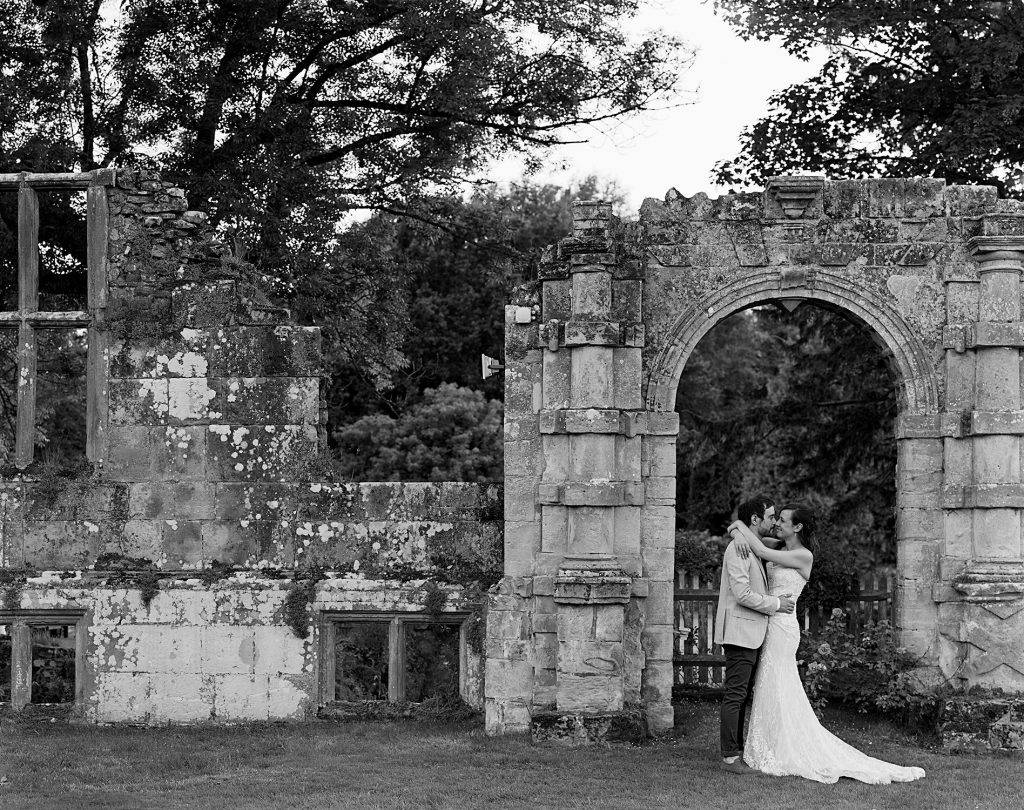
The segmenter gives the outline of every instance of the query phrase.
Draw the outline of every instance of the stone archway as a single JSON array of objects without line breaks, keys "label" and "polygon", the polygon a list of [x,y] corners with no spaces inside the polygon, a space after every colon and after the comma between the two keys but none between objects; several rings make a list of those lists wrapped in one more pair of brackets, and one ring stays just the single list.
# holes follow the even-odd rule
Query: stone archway
[{"label": "stone archway", "polygon": [[1024,488],[1021,467],[1024,403],[1021,394],[1021,350],[1024,346],[1020,276],[1024,261],[1024,212],[997,199],[992,188],[948,186],[941,180],[826,181],[812,177],[776,178],[764,193],[646,200],[637,223],[620,224],[600,202],[577,205],[572,235],[548,253],[540,269],[537,295],[506,311],[505,576],[490,600],[488,621],[486,707],[489,733],[514,731],[548,723],[597,733],[636,706],[654,731],[671,727],[673,558],[675,502],[675,391],[683,365],[696,343],[719,319],[757,302],[804,297],[847,312],[867,325],[890,354],[901,394],[898,427],[898,618],[902,643],[920,656],[921,673],[1024,692],[1024,652],[1010,642],[1024,626],[1024,551],[1021,540]]}]

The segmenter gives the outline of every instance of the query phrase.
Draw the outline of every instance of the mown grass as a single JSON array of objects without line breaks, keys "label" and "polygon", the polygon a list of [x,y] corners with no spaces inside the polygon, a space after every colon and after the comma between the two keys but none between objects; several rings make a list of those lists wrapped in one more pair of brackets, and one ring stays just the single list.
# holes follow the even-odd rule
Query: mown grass
[{"label": "mown grass", "polygon": [[420,808],[429,807],[700,808],[1018,808],[1024,806],[1024,761],[1013,759],[951,756],[926,746],[892,727],[847,715],[830,715],[828,725],[839,734],[872,754],[905,764],[921,764],[929,773],[921,783],[869,787],[845,779],[833,787],[795,779],[732,776],[717,768],[717,706],[705,704],[688,705],[679,735],[646,746],[573,749],[535,746],[520,738],[485,738],[477,725],[450,727],[404,722],[153,729],[70,727],[58,724],[5,720],[0,723],[0,772],[8,781],[0,786],[0,808],[112,807],[310,807]]}]

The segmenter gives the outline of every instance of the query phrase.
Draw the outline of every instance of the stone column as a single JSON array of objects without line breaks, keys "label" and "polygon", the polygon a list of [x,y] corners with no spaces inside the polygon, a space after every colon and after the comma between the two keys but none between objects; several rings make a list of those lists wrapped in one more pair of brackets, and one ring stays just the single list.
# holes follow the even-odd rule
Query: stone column
[{"label": "stone column", "polygon": [[978,317],[970,336],[976,358],[975,383],[975,408],[964,425],[973,437],[972,482],[964,489],[964,506],[973,509],[971,563],[954,587],[966,596],[991,598],[1002,593],[1020,595],[1024,590],[1021,536],[1021,518],[1024,505],[1024,482],[1021,475],[1021,435],[1024,431],[1024,412],[1021,408],[1021,347],[1024,342],[1024,325],[1021,321],[1021,272],[1024,267],[1024,236],[983,236],[972,239],[968,245],[978,267],[979,280]]}]

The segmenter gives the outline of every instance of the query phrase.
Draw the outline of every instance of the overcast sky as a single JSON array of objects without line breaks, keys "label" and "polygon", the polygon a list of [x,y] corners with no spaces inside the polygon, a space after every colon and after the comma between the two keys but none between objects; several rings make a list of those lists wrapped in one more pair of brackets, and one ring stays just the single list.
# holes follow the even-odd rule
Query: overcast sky
[{"label": "overcast sky", "polygon": [[[617,180],[627,194],[630,207],[635,210],[645,197],[662,197],[672,186],[688,197],[701,190],[714,196],[724,190],[713,185],[709,177],[715,162],[736,155],[740,131],[767,111],[766,101],[772,93],[815,74],[819,63],[801,62],[776,45],[743,41],[713,13],[709,0],[655,0],[640,19],[641,24],[660,27],[688,43],[696,52],[694,63],[682,82],[692,103],[673,109],[645,114],[605,135],[589,132],[590,144],[560,147],[549,162],[550,168],[535,176],[540,180],[565,183],[592,173]],[[523,168],[517,161],[504,161],[492,167],[491,178],[502,181],[519,179]]]}]

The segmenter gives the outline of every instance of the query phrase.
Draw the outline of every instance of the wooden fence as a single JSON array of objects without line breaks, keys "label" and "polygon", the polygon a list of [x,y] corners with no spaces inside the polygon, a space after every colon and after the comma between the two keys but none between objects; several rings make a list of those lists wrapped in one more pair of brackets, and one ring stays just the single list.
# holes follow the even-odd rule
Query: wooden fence
[{"label": "wooden fence", "polygon": [[[720,645],[713,644],[713,631],[721,578],[718,572],[704,578],[679,570],[675,592],[675,682],[677,691],[705,693],[721,691],[725,659]],[[890,574],[876,574],[861,576],[858,597],[846,604],[850,629],[857,629],[867,621],[892,620],[892,580]],[[819,606],[816,610],[806,609],[801,611],[800,620],[805,632],[813,633],[829,619]]]}]

